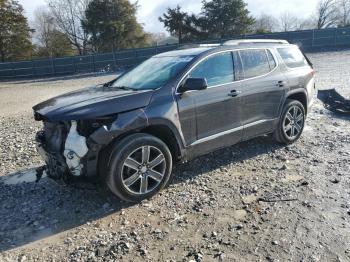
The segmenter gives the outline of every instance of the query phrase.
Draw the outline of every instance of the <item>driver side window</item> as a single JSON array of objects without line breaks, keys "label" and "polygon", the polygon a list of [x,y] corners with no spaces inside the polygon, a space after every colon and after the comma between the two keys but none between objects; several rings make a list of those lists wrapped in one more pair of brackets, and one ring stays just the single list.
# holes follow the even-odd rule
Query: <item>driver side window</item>
[{"label": "driver side window", "polygon": [[234,81],[234,72],[233,61],[231,52],[226,52],[224,53],[216,54],[211,56],[203,61],[193,69],[189,75],[190,78],[206,78],[209,87],[217,86],[218,85],[222,85],[230,83]]}]

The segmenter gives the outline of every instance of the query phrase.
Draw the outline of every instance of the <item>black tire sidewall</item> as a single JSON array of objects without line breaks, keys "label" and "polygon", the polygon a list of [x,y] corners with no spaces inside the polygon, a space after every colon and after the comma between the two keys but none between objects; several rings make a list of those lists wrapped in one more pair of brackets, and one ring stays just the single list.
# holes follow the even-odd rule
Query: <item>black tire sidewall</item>
[{"label": "black tire sidewall", "polygon": [[[303,132],[305,126],[306,116],[305,109],[304,107],[299,101],[295,100],[287,100],[287,101],[283,109],[283,111],[279,122],[278,131],[278,135],[280,142],[284,143],[289,144],[296,142],[301,136]],[[293,139],[291,139],[285,134],[283,124],[284,126],[284,122],[286,115],[292,106],[298,106],[302,111],[304,117],[303,120],[303,125],[301,131],[298,135],[298,136]]]},{"label": "black tire sidewall", "polygon": [[[153,136],[145,134],[138,134],[127,137],[115,145],[114,150],[112,150],[111,158],[109,163],[107,176],[106,178],[106,182],[111,191],[115,194],[120,198],[126,201],[131,202],[138,202],[151,197],[157,193],[167,185],[171,177],[172,169],[172,158],[171,153],[169,149],[164,142],[157,138]],[[138,148],[146,145],[153,146],[160,150],[163,154],[165,158],[166,164],[166,170],[163,179],[159,185],[152,191],[146,194],[142,195],[134,194],[126,189],[122,182],[122,172],[123,164],[128,155]]]}]

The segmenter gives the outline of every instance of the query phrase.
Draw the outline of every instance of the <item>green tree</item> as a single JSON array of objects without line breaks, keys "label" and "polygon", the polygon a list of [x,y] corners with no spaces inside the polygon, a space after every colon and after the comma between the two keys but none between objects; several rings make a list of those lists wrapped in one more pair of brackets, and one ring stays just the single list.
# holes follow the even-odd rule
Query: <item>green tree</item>
[{"label": "green tree", "polygon": [[10,61],[27,58],[31,55],[32,47],[30,36],[31,31],[28,25],[27,20],[23,14],[23,7],[15,0],[0,0],[0,62]]},{"label": "green tree", "polygon": [[188,17],[189,17],[187,13],[182,11],[180,6],[178,5],[174,8],[168,8],[166,12],[167,13],[164,13],[162,17],[159,17],[159,21],[163,23],[168,32],[173,36],[178,38],[179,43],[183,43],[184,37],[186,33],[186,23],[188,23]]},{"label": "green tree", "polygon": [[143,30],[142,26],[137,22],[136,18],[137,4],[132,4],[127,0],[92,0],[89,4],[86,11],[86,18],[83,22],[83,27],[90,36],[90,41],[95,51],[102,52],[127,48],[132,48],[145,46],[149,43],[150,38]]},{"label": "green tree", "polygon": [[204,0],[203,3],[202,14],[201,14],[205,21],[203,24],[203,29],[208,33],[209,37],[214,38],[225,38],[230,37],[234,35],[238,35],[242,34],[249,33],[251,27],[254,23],[254,18],[250,16],[249,12],[247,8],[247,4],[242,0],[216,0],[208,1]]}]

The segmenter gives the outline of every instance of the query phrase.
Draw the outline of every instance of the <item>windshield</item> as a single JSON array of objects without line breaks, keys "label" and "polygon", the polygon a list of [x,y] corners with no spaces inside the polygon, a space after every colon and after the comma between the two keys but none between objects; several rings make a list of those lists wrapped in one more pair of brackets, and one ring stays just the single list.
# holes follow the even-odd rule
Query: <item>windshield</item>
[{"label": "windshield", "polygon": [[193,56],[178,56],[176,57],[154,57],[147,60],[116,80],[113,84],[112,87],[128,88],[137,90],[152,89],[156,89],[161,87],[178,75],[181,70],[195,57]]}]

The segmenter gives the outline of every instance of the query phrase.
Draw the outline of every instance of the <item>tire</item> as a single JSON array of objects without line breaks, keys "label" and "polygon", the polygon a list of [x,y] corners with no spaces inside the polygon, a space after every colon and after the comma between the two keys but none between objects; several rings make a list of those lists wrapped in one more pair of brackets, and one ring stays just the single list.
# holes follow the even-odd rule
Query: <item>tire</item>
[{"label": "tire", "polygon": [[[295,100],[287,99],[283,109],[283,111],[278,124],[277,128],[274,133],[274,137],[277,142],[284,144],[291,144],[297,141],[301,136],[304,129],[306,117],[305,109],[303,105],[299,101]],[[295,113],[292,112],[297,112]]]},{"label": "tire", "polygon": [[123,139],[112,148],[106,176],[106,184],[113,193],[120,198],[128,202],[139,202],[153,196],[165,187],[170,181],[172,170],[172,156],[170,150],[164,142],[153,136],[146,134],[133,134]]}]

